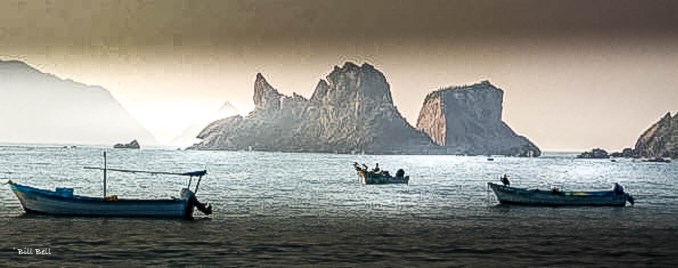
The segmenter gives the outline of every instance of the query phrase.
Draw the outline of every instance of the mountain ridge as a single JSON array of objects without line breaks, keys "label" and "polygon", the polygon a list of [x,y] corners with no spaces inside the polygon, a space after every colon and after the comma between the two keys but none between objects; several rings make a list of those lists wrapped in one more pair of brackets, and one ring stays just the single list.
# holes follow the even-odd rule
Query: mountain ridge
[{"label": "mountain ridge", "polygon": [[105,144],[113,144],[123,141],[137,139],[146,144],[157,144],[155,137],[138,122],[113,96],[110,91],[100,86],[83,84],[70,79],[63,79],[51,74],[43,72],[22,61],[14,60],[5,61],[0,59],[0,96],[0,125],[11,126],[0,134],[0,141],[12,143]]}]

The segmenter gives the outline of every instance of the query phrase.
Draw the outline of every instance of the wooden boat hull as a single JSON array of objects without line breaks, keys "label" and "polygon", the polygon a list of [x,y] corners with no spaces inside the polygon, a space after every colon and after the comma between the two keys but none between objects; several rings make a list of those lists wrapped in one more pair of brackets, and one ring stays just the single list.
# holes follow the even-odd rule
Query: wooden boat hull
[{"label": "wooden boat hull", "polygon": [[66,196],[56,191],[50,191],[12,183],[11,188],[19,200],[22,206],[26,212],[54,215],[83,216],[137,217],[190,218],[193,212],[193,206],[189,205],[189,200],[193,193],[186,189],[182,190],[182,197],[179,199],[163,199],[155,200],[133,199],[120,199],[107,201],[102,198],[90,197],[74,195]]},{"label": "wooden boat hull", "polygon": [[630,197],[628,193],[616,193],[612,191],[586,192],[564,192],[554,193],[550,191],[540,190],[524,189],[505,186],[493,183],[488,183],[489,187],[493,190],[499,202],[503,204],[512,204],[542,206],[625,206]]},{"label": "wooden boat hull", "polygon": [[398,177],[386,176],[369,171],[357,171],[358,175],[360,179],[361,183],[366,185],[369,184],[408,184],[409,180],[409,176],[402,177]]}]

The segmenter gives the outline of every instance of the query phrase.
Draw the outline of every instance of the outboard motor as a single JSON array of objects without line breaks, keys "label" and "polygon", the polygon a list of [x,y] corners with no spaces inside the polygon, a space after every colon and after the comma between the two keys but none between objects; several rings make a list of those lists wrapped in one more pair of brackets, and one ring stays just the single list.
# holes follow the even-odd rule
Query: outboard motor
[{"label": "outboard motor", "polygon": [[396,173],[396,177],[402,178],[403,176],[404,178],[405,173],[403,169],[398,169]]},{"label": "outboard motor", "polygon": [[[208,203],[207,204],[203,203],[200,202],[197,198],[194,193],[186,188],[183,188],[181,192],[181,196],[184,197],[184,196],[188,196],[188,203],[187,212],[193,209],[188,209],[194,207],[196,208],[203,213],[203,214],[208,215],[212,214],[212,205]],[[187,213],[187,217],[191,217],[192,216]]]}]

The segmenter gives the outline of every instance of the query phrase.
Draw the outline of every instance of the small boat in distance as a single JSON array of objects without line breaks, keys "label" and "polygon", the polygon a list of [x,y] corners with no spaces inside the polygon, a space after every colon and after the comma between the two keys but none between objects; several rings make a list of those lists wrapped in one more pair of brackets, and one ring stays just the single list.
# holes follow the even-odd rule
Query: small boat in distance
[{"label": "small boat in distance", "polygon": [[643,162],[647,162],[662,163],[670,163],[671,161],[671,159],[669,158],[656,157],[654,158],[643,160]]},{"label": "small boat in distance", "polygon": [[634,204],[634,199],[630,194],[626,193],[620,185],[615,183],[614,189],[609,191],[560,191],[555,188],[551,190],[528,189],[522,188],[511,187],[506,184],[502,185],[490,182],[488,185],[495,194],[499,202],[503,204],[533,205],[536,206],[625,206],[627,201],[631,204]]},{"label": "small boat in distance", "polygon": [[388,171],[380,170],[377,163],[376,166],[371,172],[366,165],[359,166],[355,161],[353,165],[356,170],[360,180],[362,184],[368,185],[369,184],[408,184],[409,180],[409,176],[405,176],[405,173],[403,169],[399,169],[396,173],[396,176],[391,176]]},{"label": "small boat in distance", "polygon": [[[73,195],[73,188],[63,188],[57,187],[55,191],[40,189],[15,183],[10,180],[8,183],[20,202],[25,211],[29,213],[69,216],[138,217],[182,218],[191,219],[195,207],[206,215],[212,214],[212,207],[199,202],[196,196],[201,179],[207,174],[205,170],[181,173],[112,169],[108,169],[104,163],[104,168],[92,168],[86,167],[86,169],[100,169],[104,171],[104,195],[100,197]],[[178,198],[164,199],[120,199],[115,195],[106,195],[106,171],[112,171],[169,175],[189,176],[189,182],[187,188],[182,189]],[[198,177],[194,191],[189,190],[193,177]]]}]

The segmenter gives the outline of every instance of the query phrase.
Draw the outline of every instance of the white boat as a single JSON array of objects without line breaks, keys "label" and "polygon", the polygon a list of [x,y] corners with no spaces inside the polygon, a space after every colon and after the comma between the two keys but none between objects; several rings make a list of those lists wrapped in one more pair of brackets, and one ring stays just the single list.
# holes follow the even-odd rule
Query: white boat
[{"label": "white boat", "polygon": [[191,218],[195,204],[192,202],[197,202],[196,198],[192,191],[186,188],[182,189],[181,193],[179,198],[171,199],[118,199],[113,196],[101,197],[94,197],[74,195],[72,188],[58,188],[54,191],[35,188],[14,183],[10,181],[11,188],[19,200],[22,206],[26,212],[43,214],[69,216],[102,216],[125,217],[162,217]]},{"label": "white boat", "polygon": [[[207,174],[206,170],[182,173],[160,172],[114,169],[105,168],[87,168],[104,170],[104,194],[100,197],[95,197],[75,195],[73,188],[61,188],[57,187],[54,191],[36,188],[15,183],[10,180],[8,183],[27,213],[33,213],[68,216],[101,216],[124,217],[154,217],[191,218],[195,207],[205,214],[212,214],[211,205],[206,206],[198,201],[195,194],[198,190],[201,179]],[[106,171],[112,171],[186,176],[190,177],[187,188],[182,189],[178,198],[164,199],[125,199],[106,195]],[[194,191],[189,190],[193,177],[199,177]]]},{"label": "white boat", "polygon": [[538,206],[625,206],[627,201],[632,204],[634,203],[633,197],[619,188],[611,191],[568,191],[546,190],[519,188],[501,185],[494,183],[487,183],[495,194],[499,202],[503,204],[535,205]]}]

